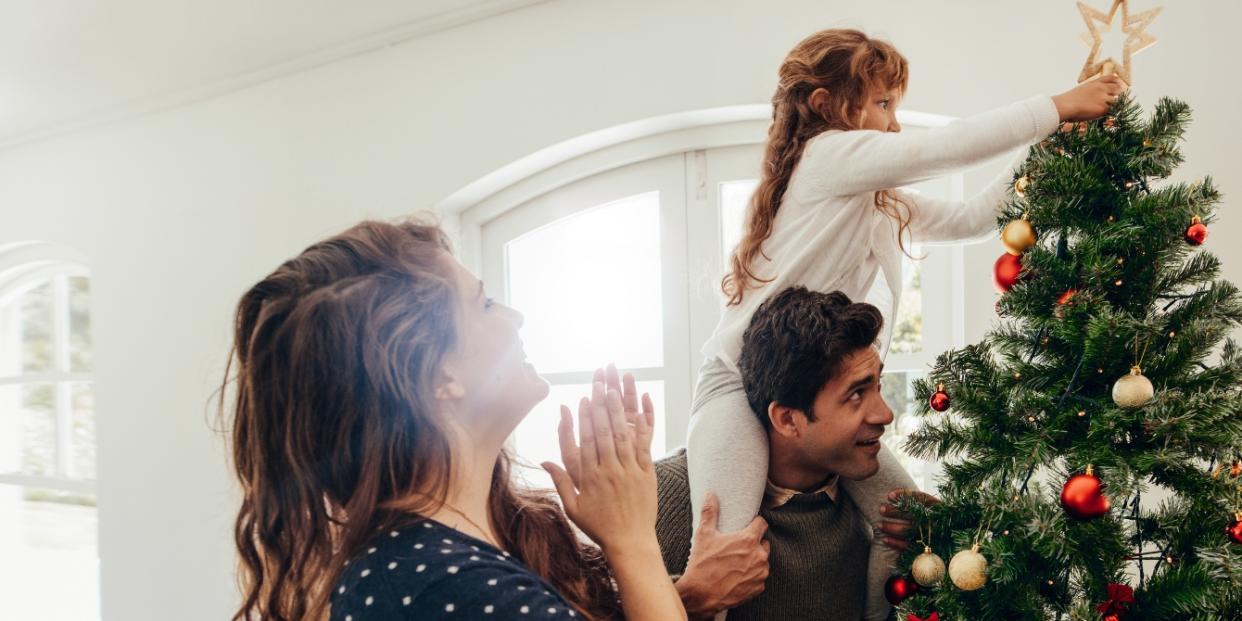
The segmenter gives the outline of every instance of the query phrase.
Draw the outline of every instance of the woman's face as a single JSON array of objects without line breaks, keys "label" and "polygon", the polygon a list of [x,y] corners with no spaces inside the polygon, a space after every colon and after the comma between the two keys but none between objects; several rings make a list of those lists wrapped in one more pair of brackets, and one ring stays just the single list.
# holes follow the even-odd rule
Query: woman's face
[{"label": "woman's face", "polygon": [[529,411],[549,394],[548,385],[527,361],[518,331],[524,321],[520,313],[491,299],[484,288],[483,283],[450,254],[444,252],[443,259],[449,266],[456,286],[459,306],[458,347],[445,360],[447,384],[438,391],[439,398],[452,401],[458,417],[477,433],[497,432],[502,441]]}]

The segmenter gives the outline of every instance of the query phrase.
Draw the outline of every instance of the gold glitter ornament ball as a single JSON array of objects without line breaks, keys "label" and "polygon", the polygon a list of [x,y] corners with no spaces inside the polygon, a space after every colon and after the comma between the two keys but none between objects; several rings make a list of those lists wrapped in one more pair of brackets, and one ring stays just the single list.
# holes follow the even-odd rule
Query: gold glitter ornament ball
[{"label": "gold glitter ornament ball", "polygon": [[1033,227],[1025,217],[1008,222],[1002,231],[1001,239],[1008,253],[1014,255],[1021,255],[1036,244],[1036,239]]},{"label": "gold glitter ornament ball", "polygon": [[1154,388],[1150,380],[1142,374],[1140,367],[1136,365],[1131,368],[1130,373],[1117,380],[1112,389],[1112,398],[1117,406],[1128,409],[1141,407],[1151,401],[1154,396]]},{"label": "gold glitter ornament ball", "polygon": [[943,579],[946,569],[943,559],[934,553],[930,547],[925,547],[925,551],[915,559],[912,565],[912,577],[922,586],[929,587],[939,583]]},{"label": "gold glitter ornament ball", "polygon": [[987,560],[979,551],[979,547],[976,543],[971,549],[958,552],[951,560],[948,567],[948,572],[951,580],[958,588],[964,591],[971,591],[981,589],[987,583]]}]

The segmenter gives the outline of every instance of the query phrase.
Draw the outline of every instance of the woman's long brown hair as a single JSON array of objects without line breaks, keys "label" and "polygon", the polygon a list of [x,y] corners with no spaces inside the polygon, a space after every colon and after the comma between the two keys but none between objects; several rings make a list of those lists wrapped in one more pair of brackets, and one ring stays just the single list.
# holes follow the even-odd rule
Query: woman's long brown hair
[{"label": "woman's long brown hair", "polygon": [[[816,135],[831,129],[847,130],[860,128],[867,98],[879,90],[897,89],[904,92],[908,79],[908,62],[891,44],[870,38],[858,30],[831,29],[818,32],[801,41],[785,58],[779,70],[779,83],[773,98],[773,121],[769,129],[760,181],[747,211],[744,233],[731,255],[730,269],[723,278],[721,285],[729,305],[739,305],[748,289],[766,281],[751,270],[756,259],[763,254],[762,245],[772,233],[773,222],[807,142]],[[911,221],[910,208],[892,190],[881,190],[875,194],[875,206],[898,222],[898,240],[904,250],[903,238]],[[823,109],[814,109],[810,103],[810,95],[819,88],[827,89],[828,103]]]},{"label": "woman's long brown hair", "polygon": [[[344,565],[376,532],[412,523],[442,502],[452,475],[451,448],[432,395],[443,358],[457,345],[458,297],[445,259],[450,247],[439,227],[412,221],[399,224],[364,222],[310,247],[274,271],[243,295],[236,312],[234,355],[225,379],[236,370],[231,449],[244,500],[234,526],[244,600],[233,621],[257,618],[284,621],[327,619],[330,591]],[[548,494],[518,488],[512,480],[510,456],[502,451],[493,473],[488,509],[502,545],[550,583],[589,620],[615,617],[619,606],[604,559],[598,549],[581,543],[561,509]]]}]

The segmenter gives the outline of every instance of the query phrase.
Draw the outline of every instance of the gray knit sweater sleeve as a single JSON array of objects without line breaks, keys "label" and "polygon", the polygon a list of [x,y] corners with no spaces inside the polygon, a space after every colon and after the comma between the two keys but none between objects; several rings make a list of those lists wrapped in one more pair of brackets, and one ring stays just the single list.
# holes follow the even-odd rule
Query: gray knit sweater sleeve
[{"label": "gray knit sweater sleeve", "polygon": [[683,573],[687,565],[690,552],[692,533],[692,515],[687,469],[686,449],[682,447],[654,462],[657,479],[658,507],[656,532],[666,570],[671,575],[678,576]]}]

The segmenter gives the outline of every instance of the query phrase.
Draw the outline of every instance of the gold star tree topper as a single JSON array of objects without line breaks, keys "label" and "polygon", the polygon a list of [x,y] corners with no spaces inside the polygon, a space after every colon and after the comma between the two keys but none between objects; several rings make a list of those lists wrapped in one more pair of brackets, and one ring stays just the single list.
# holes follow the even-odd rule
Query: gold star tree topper
[{"label": "gold star tree topper", "polygon": [[[1161,6],[1139,13],[1131,15],[1129,9],[1129,0],[1114,0],[1107,14],[1078,1],[1077,5],[1089,31],[1083,35],[1083,40],[1091,47],[1091,51],[1079,77],[1079,83],[1104,74],[1115,73],[1128,84],[1132,83],[1131,76],[1131,59],[1133,55],[1153,45],[1158,39],[1144,31],[1162,10]],[[1120,63],[1111,57],[1099,58],[1103,40],[1102,33],[1110,30],[1119,8],[1122,15],[1122,30],[1126,37],[1124,41],[1123,58]]]}]

